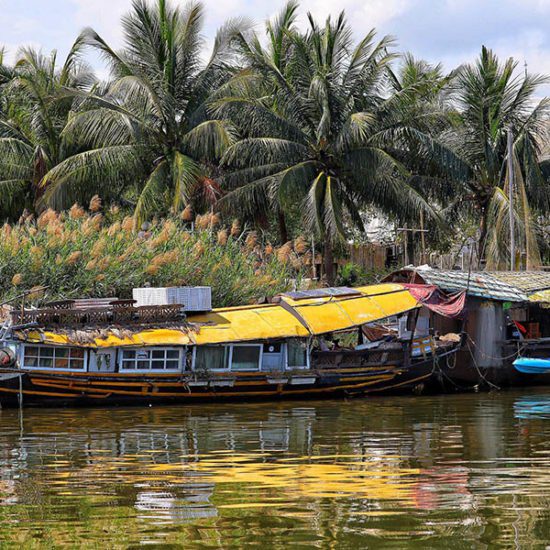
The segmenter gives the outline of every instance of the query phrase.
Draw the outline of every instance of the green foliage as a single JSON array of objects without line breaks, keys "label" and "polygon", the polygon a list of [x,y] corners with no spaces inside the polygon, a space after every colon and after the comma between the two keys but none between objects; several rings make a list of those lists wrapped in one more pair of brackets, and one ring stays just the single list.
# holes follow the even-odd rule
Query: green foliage
[{"label": "green foliage", "polygon": [[132,288],[148,284],[154,286],[204,285],[212,287],[213,301],[216,306],[236,305],[250,303],[288,289],[297,273],[289,263],[279,260],[273,252],[260,246],[255,240],[239,235],[232,237],[224,228],[218,233],[213,227],[218,220],[213,219],[209,227],[190,233],[178,219],[167,219],[153,223],[149,231],[137,237],[133,231],[134,220],[129,217],[108,224],[101,214],[86,215],[81,208],[75,206],[67,213],[57,214],[49,209],[36,220],[12,226],[6,224],[1,228],[0,257],[0,295],[4,301],[34,287],[47,285],[46,299],[117,296],[121,298],[131,297]]},{"label": "green foliage", "polygon": [[350,287],[367,285],[378,283],[386,273],[382,270],[368,270],[357,264],[349,262],[339,267],[336,282],[337,286],[346,286]]},{"label": "green foliage", "polygon": [[518,193],[525,195],[525,200],[518,201],[516,216],[519,220],[524,219],[525,209],[529,204],[533,210],[546,213],[550,206],[550,186],[541,161],[542,151],[548,144],[548,122],[550,114],[550,101],[547,97],[537,101],[540,86],[548,82],[549,77],[517,72],[517,61],[511,58],[501,62],[490,49],[483,47],[480,55],[476,62],[464,66],[457,71],[454,98],[457,102],[459,123],[449,131],[442,135],[442,142],[456,153],[467,170],[461,175],[455,174],[450,192],[456,194],[449,210],[456,207],[473,215],[479,221],[479,251],[482,258],[488,253],[490,262],[496,264],[502,261],[502,250],[496,254],[503,224],[494,220],[498,215],[502,219],[504,205],[502,191],[507,169],[507,131],[511,129],[513,137],[514,163],[523,181]]},{"label": "green foliage", "polygon": [[[424,78],[422,89],[415,78],[404,79],[400,89],[388,94],[388,69],[396,56],[392,49],[394,42],[389,36],[378,38],[373,30],[355,44],[344,13],[320,25],[309,15],[307,32],[301,33],[295,25],[297,4],[289,1],[278,17],[266,24],[267,45],[263,46],[258,35],[238,33],[235,40],[245,66],[218,94],[219,98],[213,104],[215,115],[232,120],[241,131],[243,137],[228,148],[221,161],[229,173],[225,179],[226,186],[233,190],[221,201],[245,214],[275,208],[286,213],[289,204],[301,203],[304,227],[323,239],[333,242],[344,239],[351,225],[364,230],[360,209],[372,205],[405,219],[424,211],[429,218],[437,218],[436,212],[411,183],[412,174],[405,162],[413,144],[417,144],[415,153],[422,149],[425,154],[432,154],[433,144],[428,132],[425,95],[433,96],[434,75]],[[434,113],[429,118],[434,122],[438,116]]]},{"label": "green foliage", "polygon": [[[397,55],[393,38],[370,31],[356,42],[343,12],[321,24],[310,14],[305,29],[297,25],[299,3],[290,0],[277,16],[266,22],[264,35],[253,31],[245,17],[228,20],[217,32],[210,57],[204,60],[203,7],[200,3],[135,0],[122,21],[124,44],[117,52],[92,29],[84,29],[61,64],[54,52],[47,56],[31,48],[21,48],[12,67],[5,64],[0,48],[0,219],[17,220],[25,208],[39,213],[47,207],[63,210],[74,202],[86,203],[95,194],[131,207],[136,225],[155,216],[169,216],[191,205],[194,212],[218,210],[235,215],[283,243],[303,232],[313,235],[328,259],[337,246],[353,235],[364,239],[366,218],[383,215],[394,222],[416,224],[422,214],[430,246],[450,247],[449,240],[460,241],[462,227],[475,225],[480,255],[496,265],[506,263],[505,214],[506,131],[511,128],[514,138],[514,156],[522,185],[515,205],[519,239],[529,243],[522,251],[537,260],[536,241],[547,242],[538,226],[546,222],[550,205],[550,161],[542,159],[549,144],[550,99],[537,97],[548,77],[520,72],[514,59],[501,60],[484,46],[478,60],[445,74],[440,64],[430,64],[409,54]],[[84,47],[96,50],[110,66],[108,81],[99,83],[83,59]]]},{"label": "green foliage", "polygon": [[66,96],[65,89],[81,92],[90,88],[95,80],[90,68],[80,59],[81,41],[77,39],[60,69],[57,65],[57,56],[55,51],[48,56],[32,48],[21,48],[17,53],[15,66],[11,68],[0,65],[0,215],[4,218],[17,219],[25,207],[33,208],[41,194],[40,187],[46,174],[75,151],[61,137],[73,103],[72,98]]},{"label": "green foliage", "polygon": [[204,11],[200,3],[190,2],[181,9],[161,0],[151,4],[141,0],[135,0],[129,13],[123,18],[124,48],[116,52],[92,29],[84,30],[79,40],[98,51],[111,66],[112,80],[86,94],[70,91],[80,101],[63,132],[64,142],[82,146],[86,150],[69,158],[46,175],[42,183],[45,203],[56,208],[66,208],[74,201],[88,200],[95,192],[109,198],[112,189],[120,188],[121,174],[137,188],[138,200],[135,206],[135,216],[138,224],[156,214],[166,214],[169,210],[178,211],[191,202],[196,203],[204,199],[205,180],[209,173],[209,163],[215,163],[234,140],[235,130],[225,120],[209,118],[206,107],[207,98],[230,76],[226,55],[228,36],[246,23],[238,20],[228,22],[217,34],[211,58],[204,64],[202,30]]}]

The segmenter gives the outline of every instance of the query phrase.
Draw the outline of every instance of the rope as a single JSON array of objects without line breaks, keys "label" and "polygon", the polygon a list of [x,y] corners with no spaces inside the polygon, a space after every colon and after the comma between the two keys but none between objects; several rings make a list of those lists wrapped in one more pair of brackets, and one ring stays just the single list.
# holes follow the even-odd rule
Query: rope
[{"label": "rope", "polygon": [[500,390],[501,388],[487,379],[483,374],[480,369],[476,361],[473,353],[470,346],[470,342],[468,341],[467,340],[467,345],[472,361],[477,372],[480,378],[485,382],[491,387],[495,389]]},{"label": "rope", "polygon": [[[459,385],[450,377],[442,370],[439,364],[439,357],[434,357],[434,365],[437,365],[437,369],[441,376],[448,380],[455,388],[464,391],[471,391],[477,389],[477,384],[468,387]],[[456,366],[456,354],[453,353],[455,366]],[[448,363],[449,356],[445,357]]]},{"label": "rope", "polygon": [[[497,361],[508,360],[516,357],[520,355],[519,342],[518,343],[518,349],[513,353],[507,356],[500,356],[498,357],[492,356],[482,351],[476,343],[469,334],[466,334],[468,339],[483,357],[489,359]],[[521,351],[524,349],[523,345]]]},{"label": "rope", "polygon": [[[446,356],[446,363],[447,367],[449,370],[453,370],[456,366],[457,358],[457,354],[455,353]],[[450,359],[452,356],[452,367],[450,363],[451,359]]]}]

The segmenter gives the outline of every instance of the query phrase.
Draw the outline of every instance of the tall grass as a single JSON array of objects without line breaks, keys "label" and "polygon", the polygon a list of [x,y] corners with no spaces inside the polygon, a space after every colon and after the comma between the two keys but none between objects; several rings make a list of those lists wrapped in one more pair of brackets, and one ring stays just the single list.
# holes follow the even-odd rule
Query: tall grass
[{"label": "tall grass", "polygon": [[189,223],[181,218],[154,220],[146,231],[135,232],[133,218],[123,218],[116,212],[108,212],[106,217],[100,212],[86,212],[76,204],[67,212],[61,214],[48,209],[36,220],[25,218],[15,225],[6,224],[0,228],[0,300],[6,300],[34,287],[42,285],[48,286],[43,299],[116,296],[120,298],[131,297],[132,288],[147,285],[155,286],[204,285],[212,287],[213,302],[216,306],[235,305],[250,303],[288,289],[294,277],[299,276],[301,265],[307,262],[307,252],[301,246],[299,252],[293,250],[292,243],[287,243],[279,254],[269,244],[261,243],[256,234],[241,234],[237,223],[224,229],[217,214],[198,220],[198,229],[192,232],[188,231]]}]

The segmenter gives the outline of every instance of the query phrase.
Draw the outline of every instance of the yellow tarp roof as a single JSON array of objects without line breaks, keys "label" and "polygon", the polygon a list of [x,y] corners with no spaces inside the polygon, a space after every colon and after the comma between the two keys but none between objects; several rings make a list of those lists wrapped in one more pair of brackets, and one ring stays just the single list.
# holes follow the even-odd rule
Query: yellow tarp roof
[{"label": "yellow tarp roof", "polygon": [[541,290],[541,291],[534,293],[529,296],[529,301],[534,302],[540,304],[541,307],[546,308],[550,308],[550,290]]},{"label": "yellow tarp roof", "polygon": [[164,328],[151,329],[137,332],[129,336],[118,336],[113,332],[105,338],[95,338],[94,343],[80,344],[68,334],[48,331],[27,333],[26,340],[63,345],[85,345],[90,347],[149,346],[169,345],[212,344],[231,342],[258,341],[315,335],[347,329],[408,311],[418,306],[416,299],[400,284],[382,284],[353,289],[362,294],[347,296],[328,296],[296,300],[283,296],[280,304],[271,304],[218,309],[202,314],[188,314],[188,322],[200,326],[198,332]]},{"label": "yellow tarp roof", "polygon": [[419,305],[417,301],[401,284],[379,284],[354,289],[362,294],[358,296],[327,297],[296,300],[283,296],[282,300],[295,311],[314,335],[343,330],[382,319],[411,310]]},{"label": "yellow tarp roof", "polygon": [[309,336],[309,332],[294,315],[278,305],[270,304],[263,306],[256,306],[248,308],[229,308],[222,310],[217,310],[199,315],[189,315],[188,320],[193,323],[201,323],[199,333],[195,335],[196,344],[201,344],[256,340],[264,340],[277,338],[304,337]]}]

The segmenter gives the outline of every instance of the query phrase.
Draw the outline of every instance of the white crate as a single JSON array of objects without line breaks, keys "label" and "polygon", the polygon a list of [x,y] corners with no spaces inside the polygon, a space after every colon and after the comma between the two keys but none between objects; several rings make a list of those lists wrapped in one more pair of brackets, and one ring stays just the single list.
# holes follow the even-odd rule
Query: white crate
[{"label": "white crate", "polygon": [[133,288],[133,299],[136,300],[136,306],[175,304],[183,304],[185,311],[208,311],[212,309],[211,298],[211,287],[152,287],[150,288]]}]

